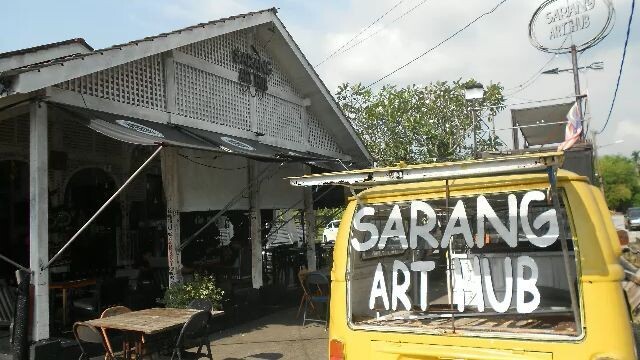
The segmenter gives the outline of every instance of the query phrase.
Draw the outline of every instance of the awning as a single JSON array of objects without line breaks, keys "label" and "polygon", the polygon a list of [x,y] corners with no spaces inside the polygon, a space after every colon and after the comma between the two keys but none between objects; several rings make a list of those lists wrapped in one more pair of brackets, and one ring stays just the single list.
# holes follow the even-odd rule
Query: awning
[{"label": "awning", "polygon": [[512,110],[512,117],[516,126],[518,126],[525,140],[529,146],[552,144],[564,141],[566,121],[566,116],[570,109],[574,103],[557,104],[538,107]]},{"label": "awning", "polygon": [[255,140],[237,137],[219,133],[172,124],[160,123],[86,109],[66,106],[58,106],[61,110],[74,114],[73,119],[104,135],[117,140],[129,143],[143,145],[156,145],[173,146],[226,153],[261,160],[283,161],[282,160],[303,162],[327,160],[331,158],[317,154],[298,152],[262,143]]}]

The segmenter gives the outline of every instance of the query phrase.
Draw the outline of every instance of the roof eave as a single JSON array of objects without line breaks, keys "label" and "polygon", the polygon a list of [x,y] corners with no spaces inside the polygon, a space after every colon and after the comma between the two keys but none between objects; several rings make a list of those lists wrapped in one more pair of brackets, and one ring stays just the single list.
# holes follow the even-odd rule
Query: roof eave
[{"label": "roof eave", "polygon": [[337,115],[346,130],[354,141],[366,160],[371,164],[373,163],[373,158],[362,142],[359,136],[344,115],[338,104],[311,64],[304,55],[299,47],[284,25],[277,16],[274,16],[274,23],[294,53],[326,100]]},{"label": "roof eave", "polygon": [[160,41],[168,38],[150,38],[116,47],[100,50],[72,59],[33,69],[23,69],[6,75],[14,77],[8,94],[27,93],[36,90],[42,89],[55,84],[139,59],[171,50],[178,47],[235,31],[273,21],[277,18],[273,9],[249,14],[239,17],[185,29],[171,34],[171,41]]}]

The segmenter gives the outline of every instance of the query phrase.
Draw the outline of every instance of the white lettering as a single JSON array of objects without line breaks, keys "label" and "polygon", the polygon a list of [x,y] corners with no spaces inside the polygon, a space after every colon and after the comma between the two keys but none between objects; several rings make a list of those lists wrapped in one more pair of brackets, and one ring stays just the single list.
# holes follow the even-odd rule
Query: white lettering
[{"label": "white lettering", "polygon": [[511,257],[505,257],[504,262],[505,292],[504,298],[501,302],[497,300],[493,283],[489,259],[485,258],[482,259],[482,269],[485,292],[490,306],[495,312],[503,313],[507,311],[511,303],[513,287],[512,266]]},{"label": "white lettering", "polygon": [[401,213],[399,205],[395,204],[389,216],[379,241],[378,246],[379,249],[384,249],[388,238],[397,237],[400,242],[403,249],[407,249],[408,246],[406,238],[406,234],[403,223]]},{"label": "white lettering", "polygon": [[517,235],[518,231],[517,222],[518,212],[517,199],[514,194],[508,194],[508,201],[509,223],[509,228],[506,227],[499,218],[485,197],[481,195],[477,197],[477,246],[481,248],[484,244],[485,224],[484,218],[486,218],[496,231],[505,241],[511,247],[517,247]]},{"label": "white lettering", "polygon": [[453,235],[462,234],[469,248],[473,247],[474,243],[465,209],[464,204],[462,200],[458,200],[453,210],[441,241],[441,247],[445,248],[449,246],[450,239]]},{"label": "white lettering", "polygon": [[[463,271],[462,265],[463,265],[459,258],[454,258],[454,291],[454,304],[456,304],[459,312],[464,312],[468,292],[469,294],[469,305],[476,305],[477,311],[482,312],[484,311],[484,302],[479,258],[477,256],[473,256],[470,260],[471,264],[471,272]],[[470,274],[465,279],[464,273]]]},{"label": "white lettering", "polygon": [[[395,260],[393,264],[392,287],[392,309],[397,311],[398,300],[401,301],[406,310],[411,310],[411,303],[409,298],[406,293],[410,285],[410,275],[409,270],[405,264],[401,261]],[[403,283],[399,283],[398,272],[401,271],[403,275]]]},{"label": "white lettering", "polygon": [[426,311],[428,307],[428,272],[435,268],[435,261],[417,261],[412,263],[411,264],[411,271],[420,271],[420,305],[422,311]]},{"label": "white lettering", "polygon": [[[534,260],[528,256],[521,256],[517,258],[516,291],[516,304],[518,313],[530,313],[537,309],[540,303],[540,294],[536,285],[538,276],[538,267]],[[524,279],[524,271],[525,267],[529,268],[531,272],[531,275],[528,279]],[[533,299],[529,302],[525,302],[525,294],[527,292],[533,295]]]},{"label": "white lettering", "polygon": [[385,310],[389,310],[389,302],[388,297],[385,280],[384,278],[383,267],[381,263],[378,263],[374,276],[372,287],[370,294],[369,304],[369,308],[373,310],[376,302],[376,298],[381,297],[384,305]]},{"label": "white lettering", "polygon": [[378,240],[378,232],[377,228],[375,224],[369,223],[362,223],[361,221],[364,216],[371,216],[375,214],[375,211],[373,207],[363,207],[354,215],[353,224],[353,229],[363,232],[368,232],[371,234],[369,240],[365,241],[364,243],[360,243],[355,237],[351,239],[351,244],[354,249],[361,252],[369,250],[374,247]]},{"label": "white lettering", "polygon": [[[410,233],[409,245],[411,249],[417,249],[417,238],[421,237],[427,241],[428,245],[432,248],[436,248],[439,246],[438,242],[430,232],[433,230],[437,223],[436,214],[433,208],[425,202],[421,201],[412,201],[411,204]],[[418,225],[418,215],[421,211],[426,217],[426,225]]]},{"label": "white lettering", "polygon": [[532,201],[541,201],[546,199],[545,194],[541,191],[529,191],[523,197],[520,206],[520,215],[521,225],[527,239],[534,245],[538,247],[546,247],[554,243],[558,237],[559,231],[557,216],[555,208],[548,210],[536,217],[533,222],[533,226],[538,231],[544,224],[549,223],[549,228],[547,233],[541,236],[537,236],[531,228],[529,220],[529,206]]}]

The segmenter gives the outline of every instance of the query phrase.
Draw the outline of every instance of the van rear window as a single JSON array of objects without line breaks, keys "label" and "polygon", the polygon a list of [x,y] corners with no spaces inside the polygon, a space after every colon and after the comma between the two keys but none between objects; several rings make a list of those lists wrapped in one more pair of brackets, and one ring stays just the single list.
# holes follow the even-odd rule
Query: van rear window
[{"label": "van rear window", "polygon": [[[548,199],[546,189],[526,191],[388,203],[359,204],[354,215],[349,242],[349,264],[348,287],[350,321],[352,326],[434,333],[473,332],[504,334],[541,334],[574,336],[579,335],[573,313],[579,313],[579,300],[572,304],[569,288],[573,287],[578,295],[573,239],[563,200],[557,210]],[[561,241],[567,241],[564,254]]]}]

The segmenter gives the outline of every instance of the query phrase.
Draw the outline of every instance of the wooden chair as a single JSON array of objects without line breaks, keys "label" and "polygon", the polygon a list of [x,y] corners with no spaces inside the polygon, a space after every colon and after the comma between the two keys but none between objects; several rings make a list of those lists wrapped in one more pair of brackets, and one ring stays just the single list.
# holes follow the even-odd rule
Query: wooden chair
[{"label": "wooden chair", "polygon": [[[121,332],[112,330],[110,331],[110,335],[107,334],[107,329],[101,329],[105,346],[107,351],[105,358],[107,360],[115,359],[118,352],[115,352],[113,349],[112,342],[118,342],[122,343],[124,335]],[[124,306],[115,306],[105,309],[99,318],[103,318],[122,314],[131,312],[131,309]],[[123,352],[126,349],[122,349]]]},{"label": "wooden chair", "polygon": [[[208,325],[212,314],[208,311],[203,310],[193,314],[190,318],[184,325],[177,339],[174,349],[172,353],[171,360],[186,360],[206,358],[210,360],[213,360],[208,333]],[[189,340],[197,340],[199,345],[197,353],[188,352],[187,353],[185,343]],[[201,354],[200,351],[202,347],[206,347],[207,351],[207,354]]]},{"label": "wooden chair", "polygon": [[[95,327],[82,323],[74,323],[73,330],[74,336],[79,346],[81,353],[79,360],[88,360],[94,357],[106,355],[107,351],[101,332]],[[113,357],[112,359],[122,359]]]}]

